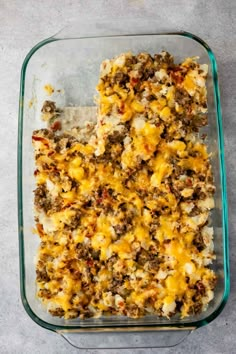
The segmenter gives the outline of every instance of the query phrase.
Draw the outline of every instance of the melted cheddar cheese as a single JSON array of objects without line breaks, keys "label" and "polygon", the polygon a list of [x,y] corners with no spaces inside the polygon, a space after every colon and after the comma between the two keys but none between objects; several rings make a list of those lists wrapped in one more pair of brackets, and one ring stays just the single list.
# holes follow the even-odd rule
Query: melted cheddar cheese
[{"label": "melted cheddar cheese", "polygon": [[[123,315],[135,318],[149,314],[169,317],[177,313],[184,317],[203,311],[212,298],[216,275],[208,266],[214,258],[213,245],[213,228],[207,225],[210,211],[214,206],[214,188],[209,155],[205,144],[195,132],[206,123],[206,81],[207,69],[205,65],[200,65],[195,58],[187,58],[182,64],[176,65],[169,53],[163,52],[152,57],[144,52],[136,56],[127,53],[102,63],[100,77],[97,87],[99,95],[97,99],[98,113],[95,131],[85,143],[71,133],[54,132],[48,129],[35,130],[32,137],[35,150],[36,171],[35,208],[36,229],[41,241],[37,259],[37,294],[51,314],[67,318],[107,315]],[[46,107],[55,107],[48,100]]]}]

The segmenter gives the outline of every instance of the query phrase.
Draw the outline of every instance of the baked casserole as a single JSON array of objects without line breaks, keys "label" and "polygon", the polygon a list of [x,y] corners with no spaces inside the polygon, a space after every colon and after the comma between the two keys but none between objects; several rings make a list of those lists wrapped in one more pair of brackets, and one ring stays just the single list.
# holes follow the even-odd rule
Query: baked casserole
[{"label": "baked casserole", "polygon": [[63,125],[63,114],[52,101],[46,101],[42,109],[42,118],[48,122],[48,127],[33,132],[32,140],[35,152],[35,209],[36,231],[41,241],[36,262],[37,284],[37,294],[52,315],[64,317],[68,319],[77,317],[84,318],[105,315],[120,315],[136,318],[146,315],[154,315],[170,317],[178,313],[182,318],[205,310],[209,302],[213,299],[216,276],[210,265],[214,259],[213,232],[210,222],[210,212],[214,207],[214,186],[210,158],[206,144],[206,136],[200,131],[207,123],[207,100],[206,83],[208,66],[198,63],[198,58],[187,58],[180,64],[175,64],[172,56],[165,51],[157,55],[124,53],[111,60],[107,59],[101,65],[98,86],[96,123],[89,122],[83,130],[76,126],[68,130],[60,129]]}]

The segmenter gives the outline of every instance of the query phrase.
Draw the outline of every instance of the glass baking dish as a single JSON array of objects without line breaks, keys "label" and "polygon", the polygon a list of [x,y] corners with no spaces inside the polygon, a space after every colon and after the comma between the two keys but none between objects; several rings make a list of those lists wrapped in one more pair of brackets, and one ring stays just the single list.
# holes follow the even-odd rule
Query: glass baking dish
[{"label": "glass baking dish", "polygon": [[[18,204],[21,294],[23,304],[30,317],[37,323],[43,327],[61,334],[71,343],[77,347],[84,348],[108,348],[157,347],[172,346],[183,340],[191,331],[212,321],[222,310],[227,300],[229,293],[229,268],[226,181],[224,159],[223,137],[217,67],[214,55],[206,43],[199,38],[189,33],[161,31],[157,33],[153,30],[148,32],[146,28],[140,28],[138,35],[132,30],[125,30],[123,25],[108,29],[107,23],[101,24],[78,26],[64,30],[58,34],[37,44],[28,54],[22,66],[20,92],[18,151]],[[173,318],[169,319],[153,316],[137,319],[133,319],[116,316],[82,320],[78,319],[68,320],[53,317],[47,313],[35,296],[35,266],[34,261],[39,241],[32,231],[34,225],[33,202],[34,179],[33,175],[34,167],[33,149],[31,145],[32,131],[43,127],[43,123],[40,118],[40,112],[44,99],[53,99],[58,107],[73,106],[94,106],[95,87],[98,79],[100,62],[106,58],[111,58],[123,52],[130,51],[136,54],[143,51],[153,54],[167,49],[174,57],[177,62],[189,56],[200,56],[200,62],[208,64],[209,68],[209,74],[207,82],[208,96],[208,125],[204,130],[208,137],[208,148],[212,155],[212,164],[216,187],[215,202],[216,206],[211,215],[215,238],[214,238],[216,258],[213,267],[218,277],[218,281],[215,291],[215,296],[206,311],[198,315],[182,319]],[[55,89],[53,95],[49,98],[43,88],[49,82]]]}]

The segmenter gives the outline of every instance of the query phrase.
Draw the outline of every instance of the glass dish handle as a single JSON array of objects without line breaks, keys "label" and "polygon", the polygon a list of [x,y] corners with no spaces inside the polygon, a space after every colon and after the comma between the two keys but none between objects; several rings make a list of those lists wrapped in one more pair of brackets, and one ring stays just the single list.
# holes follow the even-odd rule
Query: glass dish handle
[{"label": "glass dish handle", "polygon": [[113,349],[118,348],[122,349],[133,348],[157,348],[172,347],[177,345],[187,338],[187,337],[193,330],[161,330],[159,331],[131,332],[128,331],[124,332],[102,332],[83,333],[66,331],[62,331],[58,332],[68,343],[75,347],[79,349]]},{"label": "glass dish handle", "polygon": [[135,19],[121,19],[103,20],[94,18],[96,19],[90,20],[82,20],[74,22],[66,26],[52,37],[57,40],[61,39],[88,38],[91,37],[120,35],[155,34],[167,33],[176,32],[181,32],[181,28],[174,26],[166,18],[166,21],[158,21],[158,19],[153,20],[151,19],[139,21]]}]

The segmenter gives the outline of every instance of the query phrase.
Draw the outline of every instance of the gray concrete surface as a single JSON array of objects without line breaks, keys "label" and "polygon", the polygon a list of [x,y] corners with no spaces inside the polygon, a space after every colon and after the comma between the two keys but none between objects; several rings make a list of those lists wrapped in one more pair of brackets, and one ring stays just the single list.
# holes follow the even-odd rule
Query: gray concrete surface
[{"label": "gray concrete surface", "polygon": [[[72,21],[77,21],[90,17],[111,18],[132,17],[140,21],[144,18],[156,19],[164,24],[167,18],[172,27],[181,28],[194,33],[206,40],[214,51],[218,60],[225,139],[226,162],[228,173],[228,191],[230,247],[231,268],[233,272],[230,298],[222,314],[209,325],[196,331],[184,342],[174,349],[156,349],[128,350],[123,353],[177,353],[198,353],[217,354],[224,353],[231,354],[236,353],[236,280],[234,273],[236,266],[236,190],[235,186],[236,176],[236,64],[236,2],[232,0],[225,1],[183,0],[174,1],[168,0],[159,1],[151,0],[103,1],[43,0],[38,1],[30,0],[0,0],[0,100],[1,104],[0,153],[0,293],[0,353],[22,353],[27,354],[45,353],[49,354],[60,353],[74,353],[79,352],[67,343],[58,335],[41,328],[32,321],[25,312],[21,303],[19,292],[18,245],[17,222],[16,166],[18,101],[21,64],[25,56],[32,46],[41,40],[53,34]],[[86,351],[87,354],[98,353],[95,349]],[[121,351],[107,351],[115,354]]]}]

